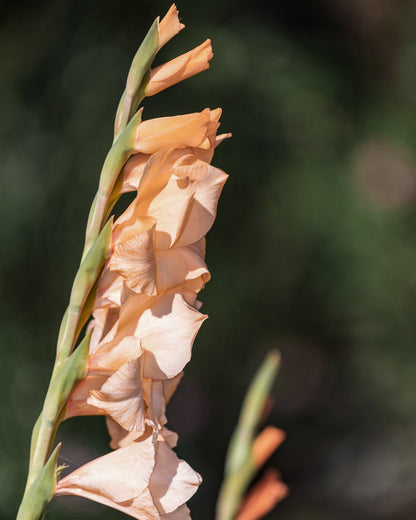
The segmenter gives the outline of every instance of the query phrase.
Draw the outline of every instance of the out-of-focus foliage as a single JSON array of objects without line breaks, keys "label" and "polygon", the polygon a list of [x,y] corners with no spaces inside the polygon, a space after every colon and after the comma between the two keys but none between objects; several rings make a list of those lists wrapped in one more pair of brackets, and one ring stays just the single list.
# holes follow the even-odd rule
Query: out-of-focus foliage
[{"label": "out-of-focus foliage", "polygon": [[[194,520],[212,518],[226,449],[246,387],[266,351],[275,346],[281,350],[282,362],[271,421],[286,431],[287,439],[271,461],[280,468],[292,493],[269,517],[290,520],[414,520],[416,505],[416,5],[404,0],[360,0],[276,1],[274,13],[266,2],[215,1],[204,3],[183,0],[178,5],[187,28],[164,49],[159,63],[211,37],[215,54],[210,70],[146,101],[144,115],[148,118],[223,106],[223,131],[233,131],[234,137],[219,148],[213,163],[231,174],[223,195],[216,224],[208,237],[208,262],[214,277],[201,296],[210,318],[199,334],[186,375],[168,409],[169,426],[180,433],[179,452],[204,476],[205,483],[190,504]],[[0,345],[2,376],[0,436],[0,519],[13,520],[24,485],[31,427],[41,407],[52,365],[59,323],[79,261],[88,209],[96,188],[100,167],[111,141],[112,122],[131,58],[156,14],[163,15],[170,5],[160,0],[0,2],[0,74],[1,312]],[[107,450],[108,439],[101,418],[79,418],[62,425],[60,462],[75,467]],[[76,499],[59,499],[52,503],[53,519],[124,518],[120,513]]]}]

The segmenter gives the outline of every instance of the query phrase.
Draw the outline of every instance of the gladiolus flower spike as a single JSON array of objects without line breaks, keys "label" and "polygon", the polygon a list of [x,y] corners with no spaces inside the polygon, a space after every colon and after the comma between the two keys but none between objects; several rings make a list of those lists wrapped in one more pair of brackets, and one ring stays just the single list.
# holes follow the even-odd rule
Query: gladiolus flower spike
[{"label": "gladiolus flower spike", "polygon": [[[114,139],[101,171],[98,190],[90,210],[81,263],[74,281],[68,307],[60,327],[55,365],[44,406],[33,430],[29,471],[26,490],[17,516],[18,520],[39,520],[53,496],[74,495],[88,498],[121,511],[135,518],[178,520],[191,519],[186,503],[201,483],[201,477],[173,452],[178,436],[166,428],[166,405],[175,390],[190,359],[193,341],[206,316],[199,311],[198,293],[211,277],[205,262],[205,236],[214,222],[219,196],[228,175],[210,164],[216,146],[231,134],[217,135],[221,111],[207,109],[194,113],[145,121],[140,104],[146,98],[208,68],[212,53],[210,40],[170,62],[154,68],[153,61],[159,49],[184,28],[174,4],[162,20],[156,19],[133,60],[115,118]],[[52,453],[54,439],[63,420],[80,415],[105,415],[112,451],[61,478],[56,464],[58,448]],[[120,195],[133,191],[134,200],[121,216],[114,221],[111,212]],[[91,315],[86,336],[80,340],[79,335]]]}]

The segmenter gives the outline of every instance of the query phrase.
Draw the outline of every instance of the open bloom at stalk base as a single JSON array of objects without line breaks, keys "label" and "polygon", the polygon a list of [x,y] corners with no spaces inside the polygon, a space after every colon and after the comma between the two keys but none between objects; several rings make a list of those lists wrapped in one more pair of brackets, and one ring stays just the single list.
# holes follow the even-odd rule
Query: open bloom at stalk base
[{"label": "open bloom at stalk base", "polygon": [[162,519],[180,518],[184,519],[189,518],[189,512],[184,504],[195,492],[201,481],[201,477],[187,464],[178,458],[165,441],[157,438],[157,434],[151,434],[147,437],[90,462],[72,473],[57,483],[56,496],[72,495],[85,497],[121,511],[135,518]]}]

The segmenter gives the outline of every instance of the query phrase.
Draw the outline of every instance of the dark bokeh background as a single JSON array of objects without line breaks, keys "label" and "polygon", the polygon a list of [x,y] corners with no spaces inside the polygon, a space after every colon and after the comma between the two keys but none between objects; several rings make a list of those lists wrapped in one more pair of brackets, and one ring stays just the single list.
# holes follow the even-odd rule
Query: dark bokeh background
[{"label": "dark bokeh background", "polygon": [[[274,2],[274,12],[265,0],[251,2],[182,0],[178,4],[186,29],[161,52],[159,64],[212,37],[215,56],[210,70],[145,102],[145,118],[223,107],[222,129],[235,135],[219,149],[213,163],[230,173],[213,231],[208,236],[208,262],[214,277],[201,296],[208,319],[198,336],[191,365],[168,410],[170,427],[181,434],[178,453],[204,476],[204,484],[190,503],[194,520],[212,520],[225,450],[248,382],[269,348],[279,347],[283,358],[270,422],[285,429],[288,438],[272,459],[292,491],[268,518],[295,520],[414,520],[416,506],[416,3],[396,0],[291,0]],[[167,1],[0,1],[0,64],[1,324],[0,519],[13,520],[24,484],[30,431],[42,403],[53,360],[56,334],[79,258],[89,205],[95,191],[100,167],[111,140],[113,118],[131,58],[154,17],[167,11]],[[61,460],[73,468],[106,451],[108,440],[102,418],[80,418],[64,424],[60,436],[64,443]],[[78,499],[54,501],[52,519],[106,519],[126,518],[118,512]]]}]

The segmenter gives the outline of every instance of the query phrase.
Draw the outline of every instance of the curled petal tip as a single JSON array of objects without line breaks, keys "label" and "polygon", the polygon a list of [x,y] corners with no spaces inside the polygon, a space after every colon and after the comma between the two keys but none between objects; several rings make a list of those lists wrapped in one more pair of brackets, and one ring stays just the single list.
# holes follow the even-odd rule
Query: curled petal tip
[{"label": "curled petal tip", "polygon": [[174,3],[170,8],[159,24],[159,49],[164,45],[172,38],[182,30],[186,26],[179,21],[178,11]]},{"label": "curled petal tip", "polygon": [[210,115],[211,122],[212,121],[218,122],[222,114],[222,109],[218,107],[218,108],[211,110]]}]

